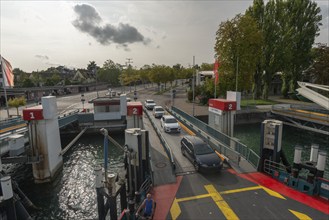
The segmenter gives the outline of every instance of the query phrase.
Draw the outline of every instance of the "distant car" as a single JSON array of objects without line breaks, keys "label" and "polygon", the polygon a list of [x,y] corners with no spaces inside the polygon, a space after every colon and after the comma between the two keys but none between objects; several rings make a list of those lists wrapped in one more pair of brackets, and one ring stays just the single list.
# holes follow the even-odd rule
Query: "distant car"
[{"label": "distant car", "polygon": [[155,118],[160,118],[164,115],[165,111],[162,106],[155,106],[153,109],[153,114]]},{"label": "distant car", "polygon": [[190,160],[195,168],[196,171],[205,172],[218,172],[222,169],[223,165],[223,161],[221,159],[211,147],[205,142],[200,138],[196,136],[187,135],[182,138],[181,143],[181,150],[182,154]]},{"label": "distant car", "polygon": [[156,102],[155,104],[154,100],[150,99],[146,99],[148,100],[145,100],[144,104],[145,108],[149,110],[153,110],[154,106],[156,106]]},{"label": "distant car", "polygon": [[174,132],[178,132],[178,134],[181,130],[181,128],[175,117],[174,117],[171,115],[163,115],[161,119],[161,126],[165,132],[169,133]]}]

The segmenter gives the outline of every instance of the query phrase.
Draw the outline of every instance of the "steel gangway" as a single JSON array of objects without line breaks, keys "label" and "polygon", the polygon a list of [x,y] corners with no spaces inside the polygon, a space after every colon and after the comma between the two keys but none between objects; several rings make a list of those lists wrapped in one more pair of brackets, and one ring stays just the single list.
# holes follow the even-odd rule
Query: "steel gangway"
[{"label": "steel gangway", "polygon": [[328,110],[329,110],[329,98],[311,89],[311,88],[329,92],[329,86],[327,85],[323,85],[315,84],[304,82],[297,82],[300,87],[300,88],[297,89],[298,93],[306,98],[323,107]]}]

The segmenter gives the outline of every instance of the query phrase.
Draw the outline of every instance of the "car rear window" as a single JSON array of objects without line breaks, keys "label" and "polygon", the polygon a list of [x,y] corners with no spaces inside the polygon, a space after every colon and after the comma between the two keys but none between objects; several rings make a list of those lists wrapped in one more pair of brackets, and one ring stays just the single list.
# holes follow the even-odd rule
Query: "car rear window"
[{"label": "car rear window", "polygon": [[169,118],[164,121],[167,123],[177,123],[176,119],[172,118]]},{"label": "car rear window", "polygon": [[155,108],[155,111],[164,111],[164,109],[162,108]]},{"label": "car rear window", "polygon": [[195,148],[195,154],[197,155],[201,155],[213,153],[215,151],[207,144],[197,144],[199,145],[195,145],[194,150]]}]

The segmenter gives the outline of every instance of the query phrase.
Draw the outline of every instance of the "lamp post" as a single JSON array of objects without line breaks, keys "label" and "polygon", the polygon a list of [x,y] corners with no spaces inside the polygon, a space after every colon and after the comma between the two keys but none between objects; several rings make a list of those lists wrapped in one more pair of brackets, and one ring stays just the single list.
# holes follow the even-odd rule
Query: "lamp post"
[{"label": "lamp post", "polygon": [[193,67],[192,82],[192,92],[193,98],[192,96],[193,101],[192,114],[193,118],[195,114],[195,56],[193,56]]},{"label": "lamp post", "polygon": [[238,89],[238,67],[239,57],[237,57],[237,61],[236,74],[236,91],[235,89],[236,93]]},{"label": "lamp post", "polygon": [[84,104],[85,100],[83,92],[81,95],[81,100],[83,108],[83,112],[84,110]]},{"label": "lamp post", "polygon": [[95,75],[96,83],[96,87],[97,99],[99,97],[98,88],[97,89],[98,85],[97,73],[96,68],[98,67],[94,67],[93,71]]}]

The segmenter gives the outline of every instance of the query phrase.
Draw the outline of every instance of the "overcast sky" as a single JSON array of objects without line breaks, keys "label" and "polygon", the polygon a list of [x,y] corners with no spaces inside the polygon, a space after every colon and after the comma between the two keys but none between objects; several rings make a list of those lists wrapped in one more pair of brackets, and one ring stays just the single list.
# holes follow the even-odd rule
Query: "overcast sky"
[{"label": "overcast sky", "polygon": [[[128,58],[132,59],[132,65],[139,68],[145,64],[162,64],[171,66],[178,63],[186,67],[192,64],[194,55],[196,64],[214,62],[214,51],[215,35],[220,23],[232,18],[239,13],[243,13],[252,4],[252,0],[204,1],[84,1],[77,2],[73,1],[1,1],[1,32],[0,47],[1,55],[11,62],[13,68],[19,68],[27,72],[44,70],[52,66],[64,65],[70,68],[86,68],[90,61],[94,61],[101,67],[106,60],[111,59],[116,63],[125,64]],[[318,4],[322,10],[323,20],[320,35],[315,42],[328,43],[329,39],[328,14],[329,0],[318,0]]]}]

